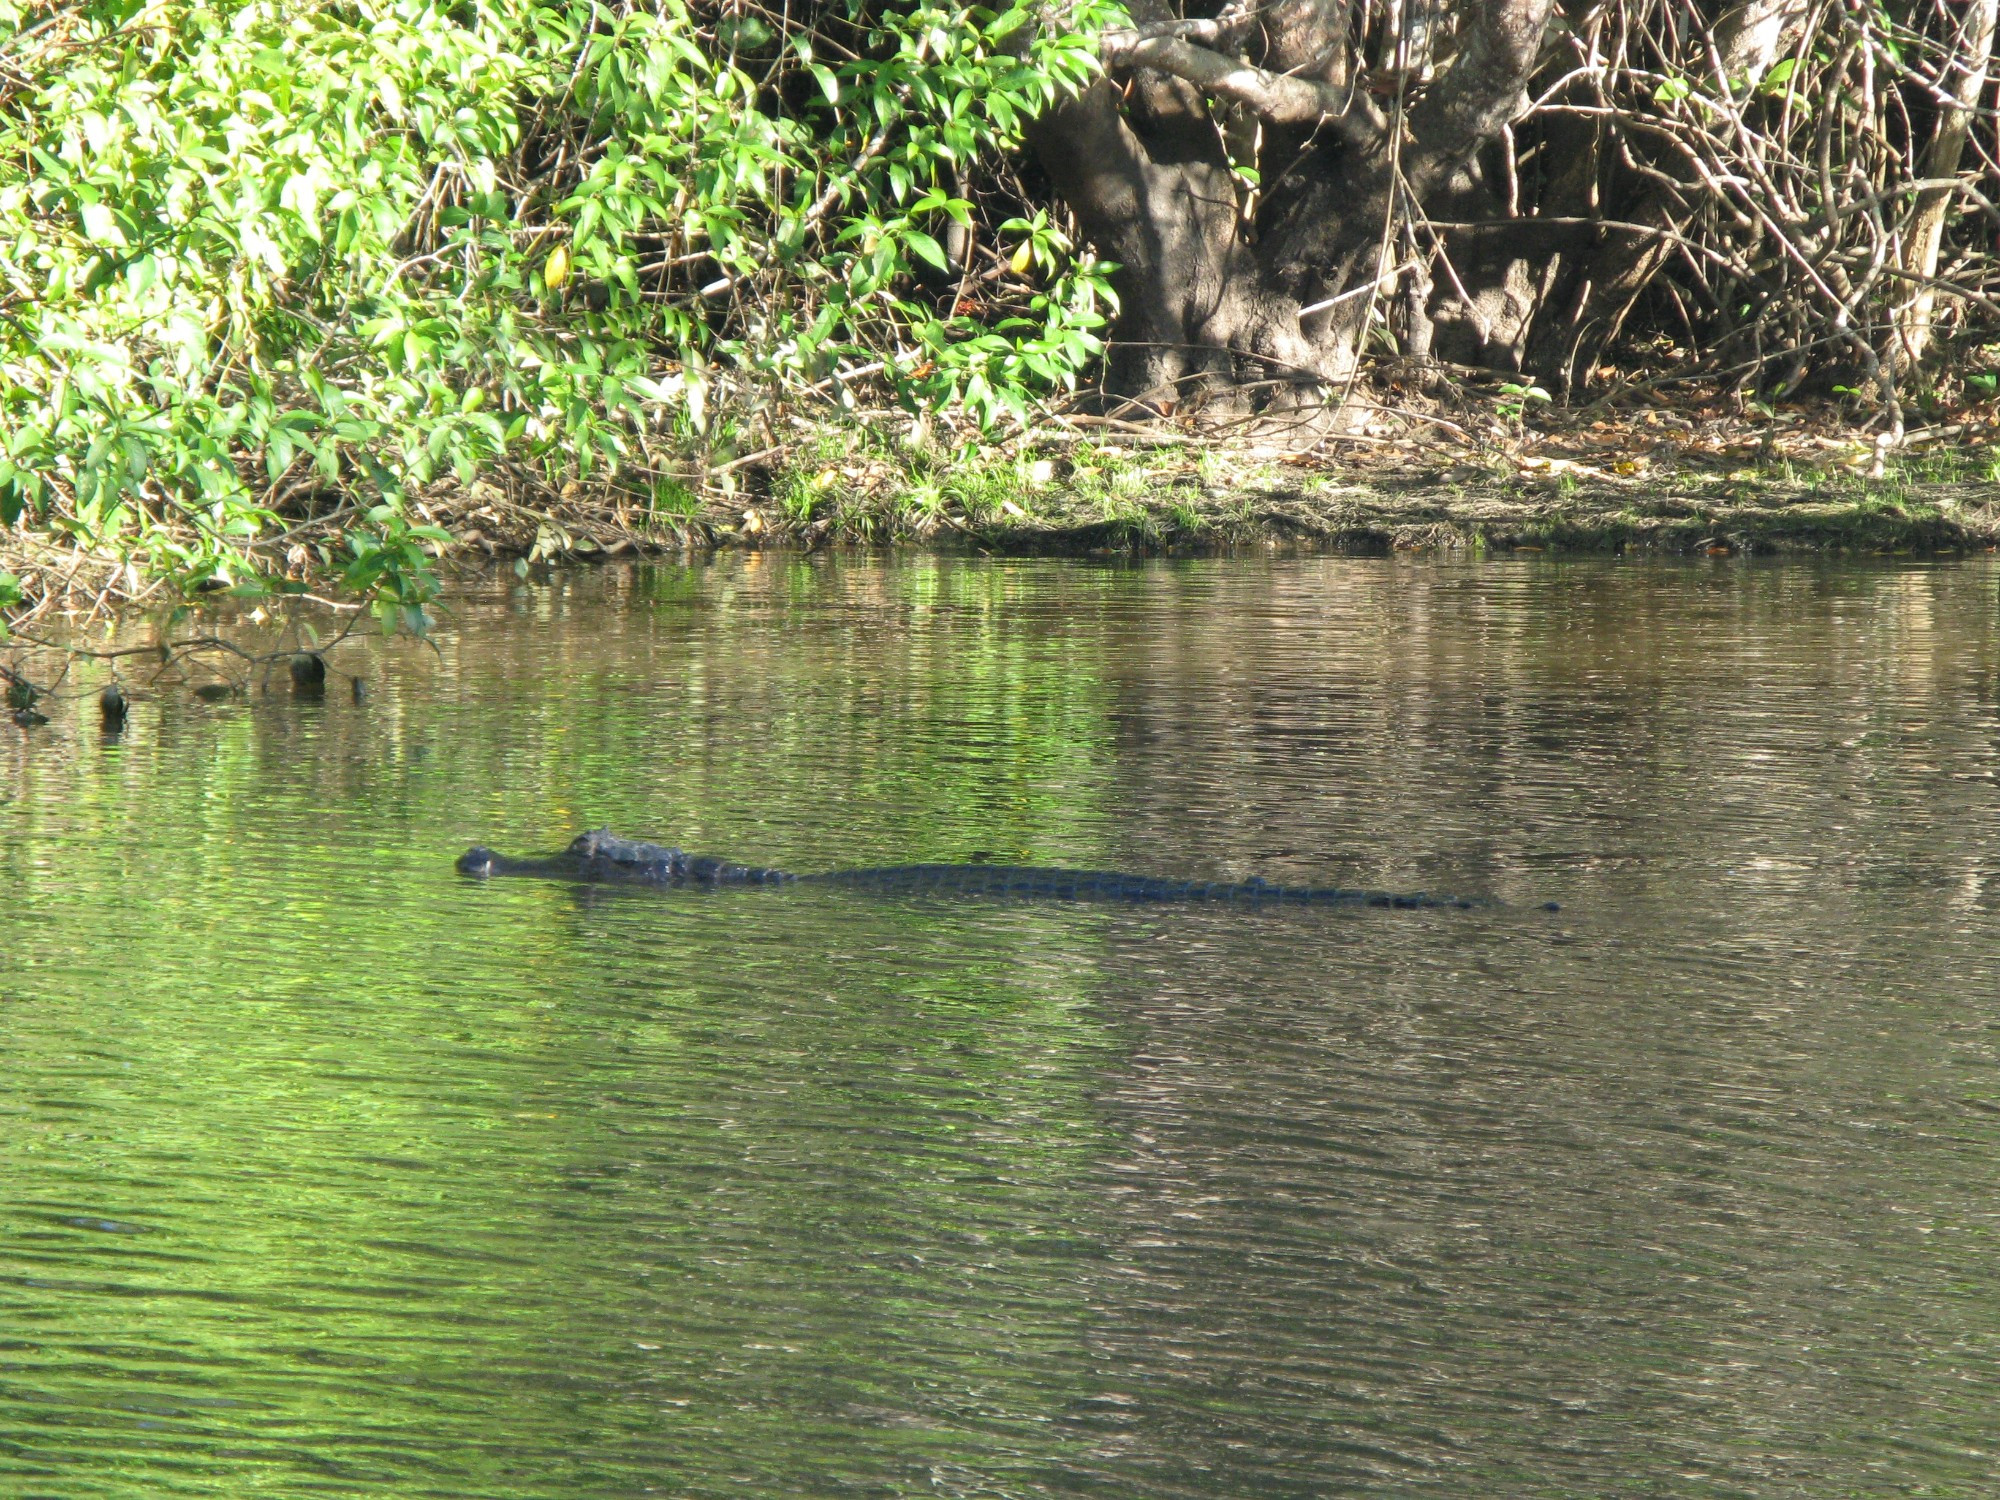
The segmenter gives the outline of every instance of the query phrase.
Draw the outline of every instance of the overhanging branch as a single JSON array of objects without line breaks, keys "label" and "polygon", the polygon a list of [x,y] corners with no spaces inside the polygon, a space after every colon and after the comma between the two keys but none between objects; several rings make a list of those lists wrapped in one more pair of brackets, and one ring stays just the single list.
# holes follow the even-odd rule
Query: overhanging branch
[{"label": "overhanging branch", "polygon": [[[1157,34],[1156,28],[1108,32],[1101,41],[1100,54],[1107,68],[1150,68],[1184,80],[1210,96],[1236,102],[1270,124],[1309,128],[1327,125],[1353,138],[1374,138],[1385,125],[1366,93],[1335,88],[1309,79],[1271,72],[1190,42],[1176,34]],[[1173,30],[1193,29],[1184,22]]]}]

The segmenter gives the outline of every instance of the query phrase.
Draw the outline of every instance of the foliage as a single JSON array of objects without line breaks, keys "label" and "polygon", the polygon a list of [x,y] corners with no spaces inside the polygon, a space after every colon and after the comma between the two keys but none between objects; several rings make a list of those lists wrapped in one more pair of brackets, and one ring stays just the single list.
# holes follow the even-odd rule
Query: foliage
[{"label": "foliage", "polygon": [[1504,382],[1499,387],[1500,401],[1496,403],[1495,410],[1505,419],[1519,425],[1524,419],[1526,411],[1531,404],[1538,403],[1546,404],[1552,401],[1550,393],[1538,385],[1519,382]]},{"label": "foliage", "polygon": [[1935,340],[1991,328],[2000,143],[1991,89],[1996,8],[1992,0],[1816,6],[1803,0],[1731,8],[1687,0],[1626,0],[1575,14],[1547,56],[1536,108],[1517,128],[1518,159],[1592,139],[1587,171],[1524,171],[1508,190],[1523,211],[1554,216],[1586,213],[1627,244],[1594,268],[1600,292],[1586,312],[1611,329],[1631,315],[1644,332],[1669,335],[1686,365],[1723,372],[1783,396],[1809,379],[1844,379],[1901,434],[1907,390],[1934,390],[1946,361],[1930,358]]},{"label": "foliage", "polygon": [[[1080,30],[1027,39],[1024,11],[846,0],[804,13],[572,0],[306,0],[0,0],[0,522],[45,527],[182,581],[261,587],[285,522],[353,510],[362,519],[341,575],[414,625],[431,588],[424,550],[442,535],[411,521],[412,493],[515,462],[551,481],[587,473],[657,490],[674,451],[728,442],[778,392],[840,400],[864,367],[912,408],[960,405],[993,424],[1068,386],[1096,352],[1106,273],[1043,213],[1002,222],[968,195],[973,166],[1013,147],[1023,120],[1091,75],[1094,54]],[[945,246],[972,236],[1001,274]]]},{"label": "foliage", "polygon": [[1280,415],[1351,395],[1369,353],[1530,375],[1567,395],[1623,368],[1719,375],[1778,394],[1842,379],[1899,439],[1907,401],[1935,404],[1955,355],[1994,330],[2000,148],[1993,98],[1997,0],[1823,4],[1815,0],[1459,1],[1416,7],[1359,0],[1285,0],[1285,4],[1157,5],[1099,41],[1110,84],[1062,105],[1032,134],[1049,181],[1120,271],[1125,321],[1114,331],[1104,384],[1156,411],[1216,400]]},{"label": "foliage", "polygon": [[[619,493],[664,526],[704,509],[703,475],[778,474],[777,506],[802,525],[844,511],[824,463],[797,458],[801,433],[887,401],[994,431],[1073,390],[1099,353],[1112,269],[1078,241],[1047,147],[1104,58],[1115,87],[1082,96],[1161,151],[1135,179],[1081,163],[1149,243],[1124,185],[1143,179],[1219,234],[1212,276],[1115,250],[1128,292],[1151,273],[1160,294],[1123,347],[1181,349],[1163,312],[1250,310],[1254,323],[1213,330],[1200,381],[1347,390],[1285,342],[1318,307],[1350,346],[1505,368],[1510,417],[1592,382],[1600,358],[1748,381],[1774,396],[1834,379],[1891,418],[1957,389],[1990,396],[1992,371],[1950,365],[1991,331],[1999,141],[1990,80],[1995,0],[1818,9],[1805,0],[1745,8],[1698,0],[1631,0],[1559,12],[1524,58],[1522,111],[1427,203],[1414,149],[1368,154],[1451,92],[1478,26],[1533,0],[1406,11],[1358,0],[1301,3],[1298,27],[1264,27],[1254,6],[1134,27],[1114,0],[1044,10],[930,0],[816,0],[803,7],[714,0],[0,0],[0,527],[38,527],[142,576],[254,594],[326,576],[373,595],[384,623],[421,626],[444,533],[431,501],[490,479]],[[1346,216],[1353,244],[1281,250],[1282,232]],[[959,506],[955,454],[909,509]],[[1248,268],[1273,280],[1263,293],[1195,298]],[[1327,193],[1373,160],[1379,194]],[[1165,169],[1207,152],[1216,170],[1198,180]],[[1331,111],[1299,129],[1301,87]],[[1016,167],[1032,132],[1043,176]]]}]

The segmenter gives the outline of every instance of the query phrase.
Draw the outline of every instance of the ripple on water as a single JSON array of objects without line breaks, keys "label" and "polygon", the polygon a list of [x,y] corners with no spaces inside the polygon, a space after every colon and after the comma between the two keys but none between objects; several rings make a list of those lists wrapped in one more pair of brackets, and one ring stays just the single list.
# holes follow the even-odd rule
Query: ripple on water
[{"label": "ripple on water", "polygon": [[[141,701],[119,746],[69,723],[0,744],[11,799],[0,805],[0,1492],[47,1495],[1251,1495],[1597,1496],[1649,1482],[1685,1494],[1985,1493],[1996,1382],[1992,1219],[2000,1112],[1991,786],[1999,740],[1994,569],[1236,561],[1132,567],[738,560],[690,569],[608,571],[469,598],[431,650],[352,642],[370,700]],[[449,859],[470,842],[545,849],[601,824],[789,868],[965,858],[1445,890],[1501,898],[1474,911],[1241,911],[871,899],[846,891],[619,892],[457,879]]]}]

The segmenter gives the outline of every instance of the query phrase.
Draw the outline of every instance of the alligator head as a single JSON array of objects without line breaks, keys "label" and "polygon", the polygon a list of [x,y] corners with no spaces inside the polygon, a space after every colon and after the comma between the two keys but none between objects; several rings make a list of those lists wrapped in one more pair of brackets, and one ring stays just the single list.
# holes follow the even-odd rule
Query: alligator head
[{"label": "alligator head", "polygon": [[706,884],[754,882],[783,877],[781,872],[749,869],[717,858],[690,855],[678,848],[619,837],[605,828],[581,833],[566,849],[553,855],[514,859],[483,846],[474,846],[458,859],[456,867],[461,874],[483,879],[500,875],[518,875],[586,882],[637,882],[653,884]]}]

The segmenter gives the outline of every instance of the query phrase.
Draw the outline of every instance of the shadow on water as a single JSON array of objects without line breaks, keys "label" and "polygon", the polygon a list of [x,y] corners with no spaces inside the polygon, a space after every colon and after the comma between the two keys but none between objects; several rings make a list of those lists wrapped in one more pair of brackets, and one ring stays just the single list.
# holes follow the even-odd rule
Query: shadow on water
[{"label": "shadow on water", "polygon": [[[2000,1341],[1993,1277],[2000,1138],[1995,782],[2000,766],[1996,569],[1233,561],[1124,566],[739,560],[494,587],[466,602],[431,650],[366,643],[369,698],[138,699],[112,741],[89,716],[0,741],[0,1491],[25,1495],[1450,1495],[1985,1495]],[[873,898],[842,891],[615,892],[453,875],[467,844],[543,849],[600,824],[789,869],[961,859],[1468,892],[1512,903],[1466,911],[1259,910]]]}]

